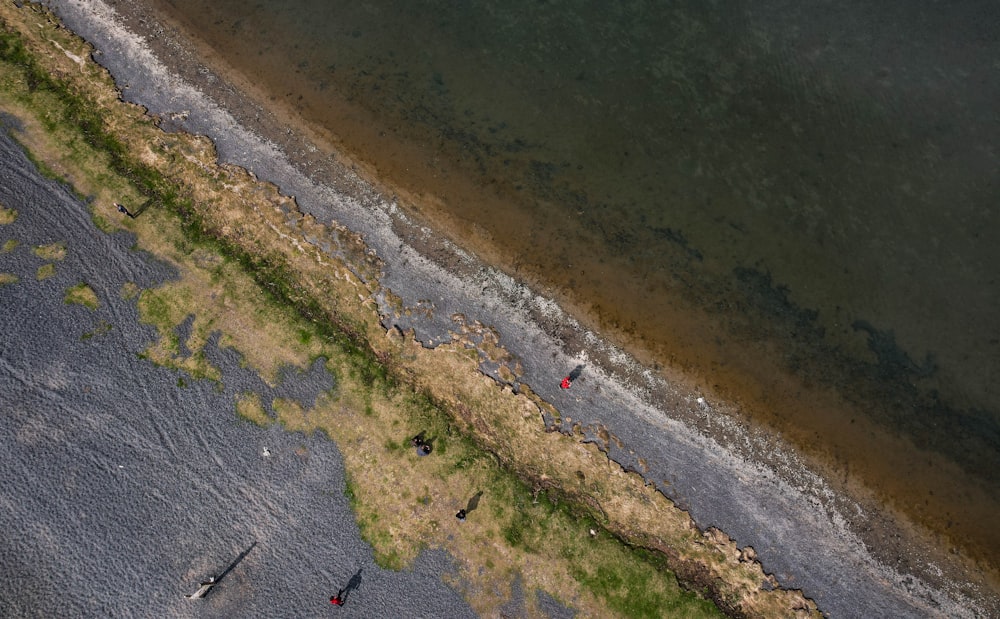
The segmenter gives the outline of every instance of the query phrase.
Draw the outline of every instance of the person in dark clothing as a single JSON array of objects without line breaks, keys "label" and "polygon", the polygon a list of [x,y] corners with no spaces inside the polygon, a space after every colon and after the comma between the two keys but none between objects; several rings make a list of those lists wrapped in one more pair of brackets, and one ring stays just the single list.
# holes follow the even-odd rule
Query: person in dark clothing
[{"label": "person in dark clothing", "polygon": [[343,596],[344,592],[342,588],[336,595],[331,597],[330,600],[331,604],[338,606],[343,606],[346,600]]},{"label": "person in dark clothing", "polygon": [[430,454],[433,450],[432,441],[434,439],[428,440],[424,439],[426,432],[424,430],[411,439],[411,445],[415,447],[418,456],[425,456]]},{"label": "person in dark clothing", "polygon": [[457,520],[463,521],[467,518],[468,513],[477,509],[479,502],[484,492],[480,491],[470,498],[465,509],[460,509],[456,516]]},{"label": "person in dark clothing", "polygon": [[114,203],[117,208],[119,212],[124,214],[131,218],[135,218],[135,215],[130,212],[127,208],[122,205],[118,203]]}]

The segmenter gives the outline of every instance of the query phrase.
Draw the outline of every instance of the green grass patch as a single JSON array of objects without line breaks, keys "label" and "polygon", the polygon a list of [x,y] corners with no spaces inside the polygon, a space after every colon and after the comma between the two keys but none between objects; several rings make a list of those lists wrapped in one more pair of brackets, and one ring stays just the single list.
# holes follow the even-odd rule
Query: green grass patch
[{"label": "green grass patch", "polygon": [[351,479],[349,473],[345,473],[345,483],[344,494],[346,498],[348,498],[349,503],[353,511],[357,512],[359,507],[357,488],[355,484]]},{"label": "green grass patch", "polygon": [[0,254],[12,252],[19,245],[19,241],[16,239],[7,239],[0,247]]},{"label": "green grass patch", "polygon": [[606,601],[611,609],[627,617],[657,619],[661,617],[718,617],[719,611],[710,601],[699,598],[692,593],[682,591],[676,583],[665,583],[660,574],[664,568],[652,554],[641,550],[633,550],[629,559],[615,552],[594,565],[578,566],[574,572],[574,577],[593,593]]},{"label": "green grass patch", "polygon": [[55,264],[49,263],[39,267],[36,272],[36,279],[41,281],[50,278],[54,276],[56,271]]},{"label": "green grass patch", "polygon": [[176,329],[190,314],[190,309],[193,305],[189,289],[168,284],[161,288],[144,290],[139,294],[138,305],[140,319],[143,323],[155,326],[159,334],[159,340],[147,348],[143,353],[144,358],[167,367],[187,372],[192,379],[206,379],[218,382],[222,379],[220,371],[207,360],[200,346],[207,337],[211,325],[195,316],[190,337],[186,343],[191,353],[185,356],[181,354],[181,341]]},{"label": "green grass patch", "polygon": [[172,290],[150,289],[142,292],[139,298],[139,308],[142,321],[155,326],[163,332],[168,332],[181,323],[186,315],[187,299],[177,299]]},{"label": "green grass patch", "polygon": [[[26,151],[29,160],[42,176],[57,182],[65,186],[67,185],[68,179],[59,174],[50,166],[38,158],[30,151]],[[69,187],[77,198],[83,200],[85,197],[80,194],[76,189],[71,186]]]},{"label": "green grass patch", "polygon": [[97,327],[90,331],[86,332],[81,336],[81,340],[89,340],[109,332],[113,329],[113,325],[101,319]]},{"label": "green grass patch", "polygon": [[235,409],[238,416],[262,427],[270,425],[275,421],[267,413],[264,408],[259,394],[251,392],[246,392],[237,396],[235,403]]},{"label": "green grass patch", "polygon": [[18,213],[15,209],[8,208],[4,206],[0,205],[0,225],[9,224],[15,221],[17,217]]},{"label": "green grass patch", "polygon": [[120,293],[120,297],[125,300],[131,300],[137,298],[141,292],[141,290],[134,282],[126,282],[122,287]]},{"label": "green grass patch", "polygon": [[60,242],[37,246],[32,250],[35,255],[45,260],[52,261],[59,261],[64,259],[66,255],[66,247],[64,243]]},{"label": "green grass patch", "polygon": [[74,304],[84,306],[92,310],[96,310],[99,304],[98,298],[96,294],[90,286],[81,282],[67,290],[64,299],[65,304]]},{"label": "green grass patch", "polygon": [[313,330],[305,328],[298,328],[298,335],[300,343],[304,345],[308,345],[313,339],[314,334]]},{"label": "green grass patch", "polygon": [[10,273],[0,273],[0,286],[9,285],[16,283],[20,280],[17,275]]}]

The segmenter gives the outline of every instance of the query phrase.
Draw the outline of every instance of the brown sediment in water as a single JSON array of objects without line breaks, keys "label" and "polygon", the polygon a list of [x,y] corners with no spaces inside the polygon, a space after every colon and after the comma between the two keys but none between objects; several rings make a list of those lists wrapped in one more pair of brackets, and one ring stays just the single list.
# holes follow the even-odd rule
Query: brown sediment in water
[{"label": "brown sediment in water", "polygon": [[[844,395],[851,386],[835,355],[816,355],[806,334],[793,333],[797,324],[794,315],[771,330],[762,329],[744,290],[707,287],[694,280],[689,267],[690,255],[681,243],[668,263],[638,263],[622,257],[585,253],[575,249],[600,243],[602,231],[585,228],[580,220],[557,217],[531,190],[507,184],[502,176],[481,168],[440,136],[413,126],[383,122],[354,102],[339,99],[334,88],[317,99],[305,76],[283,74],[279,83],[270,82],[282,67],[269,67],[248,41],[243,66],[232,67],[206,47],[199,50],[216,70],[275,115],[279,122],[319,143],[330,144],[340,160],[352,163],[363,177],[400,199],[400,205],[446,236],[558,302],[586,326],[598,331],[673,381],[692,383],[714,397],[733,403],[746,419],[773,429],[808,456],[830,482],[869,505],[901,514],[928,531],[936,544],[979,562],[979,567],[996,579],[998,569],[991,551],[1000,545],[1000,532],[983,525],[1000,512],[995,492],[941,454],[918,446],[876,418],[885,417],[882,403],[863,399],[878,392],[875,384],[854,401]],[[893,546],[892,531],[860,532],[872,548]],[[480,215],[473,220],[457,217],[448,204],[475,204]],[[542,240],[552,246],[545,260],[528,258]],[[734,300],[731,307],[719,307],[726,298]],[[620,304],[623,298],[634,299],[627,307]],[[171,15],[183,24],[184,15]],[[896,566],[907,569],[904,558]]]}]

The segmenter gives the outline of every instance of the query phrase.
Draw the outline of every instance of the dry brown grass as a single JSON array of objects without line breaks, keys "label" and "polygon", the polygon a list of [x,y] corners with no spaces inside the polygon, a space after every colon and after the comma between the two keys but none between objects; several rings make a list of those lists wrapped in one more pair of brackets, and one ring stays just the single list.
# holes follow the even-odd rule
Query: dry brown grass
[{"label": "dry brown grass", "polygon": [[91,287],[84,283],[80,283],[67,290],[64,299],[65,303],[82,305],[92,310],[97,309],[99,302],[97,295]]},{"label": "dry brown grass", "polygon": [[55,264],[49,263],[43,265],[39,267],[36,272],[36,279],[40,281],[51,278],[55,275],[56,269]]},{"label": "dry brown grass", "polygon": [[242,417],[259,425],[265,426],[274,421],[267,414],[262,404],[259,394],[250,392],[239,395],[235,403],[237,414]]},{"label": "dry brown grass", "polygon": [[8,224],[13,223],[16,219],[18,214],[16,210],[5,207],[0,204],[0,225]]},{"label": "dry brown grass", "polygon": [[32,251],[35,255],[45,260],[52,261],[60,261],[64,259],[66,255],[66,245],[62,242],[58,242],[35,247]]}]

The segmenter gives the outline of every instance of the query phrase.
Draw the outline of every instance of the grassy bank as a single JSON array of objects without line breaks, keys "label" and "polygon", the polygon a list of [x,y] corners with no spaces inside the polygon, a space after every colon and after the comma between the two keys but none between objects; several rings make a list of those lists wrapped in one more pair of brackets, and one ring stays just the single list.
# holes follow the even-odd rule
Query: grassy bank
[{"label": "grassy bank", "polygon": [[[233,403],[235,413],[258,424],[280,423],[290,431],[323,432],[338,444],[349,476],[348,491],[362,530],[383,567],[403,568],[426,547],[446,549],[462,567],[453,582],[480,614],[491,616],[506,602],[515,581],[523,584],[530,613],[539,588],[587,616],[716,616],[720,608],[729,615],[771,617],[816,614],[815,607],[797,592],[780,590],[753,559],[719,531],[700,532],[687,514],[635,476],[611,464],[598,449],[571,436],[546,432],[540,413],[551,407],[526,389],[517,395],[477,371],[481,359],[510,363],[489,327],[457,323],[453,342],[428,351],[409,335],[382,328],[374,302],[376,262],[355,234],[302,214],[293,200],[239,168],[219,164],[211,142],[203,137],[162,132],[142,108],[122,102],[110,76],[90,59],[90,49],[40,7],[0,4],[0,110],[17,119],[15,133],[44,173],[68,184],[89,205],[96,225],[107,233],[123,228],[136,235],[138,248],[175,267],[179,277],[155,289],[125,288],[120,293],[137,301],[143,320],[156,327],[160,336],[143,354],[148,360],[186,372],[193,379],[225,381],[202,352],[215,332],[270,384],[288,367],[303,369],[322,358],[337,384],[309,409],[289,400],[262,401],[259,394],[245,393]],[[409,445],[409,438],[421,431],[433,438],[434,454],[420,458]],[[463,523],[454,514],[481,491],[480,503]],[[72,292],[73,302],[96,305],[100,301],[82,288]],[[124,204],[138,216],[131,219],[116,211],[115,202]]]}]

